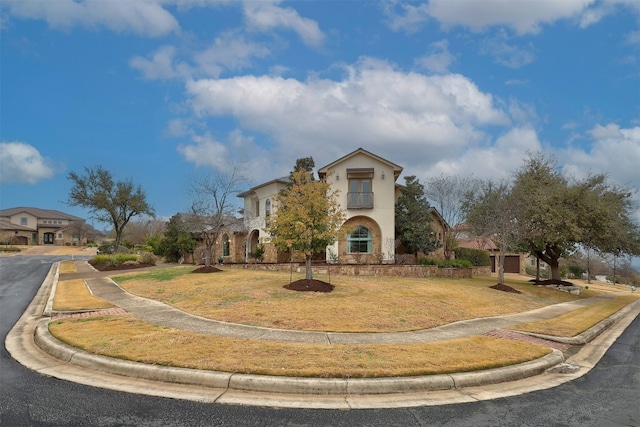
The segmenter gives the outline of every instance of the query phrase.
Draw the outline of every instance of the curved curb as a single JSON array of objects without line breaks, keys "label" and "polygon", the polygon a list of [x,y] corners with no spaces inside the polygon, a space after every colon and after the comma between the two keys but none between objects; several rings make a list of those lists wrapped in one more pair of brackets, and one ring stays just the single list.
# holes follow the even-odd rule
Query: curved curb
[{"label": "curved curb", "polygon": [[106,373],[150,380],[208,387],[230,390],[292,394],[319,395],[362,395],[451,390],[518,380],[540,374],[565,360],[563,353],[556,349],[542,358],[516,365],[474,372],[432,375],[433,376],[375,378],[370,379],[330,378],[305,378],[242,374],[152,365],[92,354],[60,342],[49,333],[47,319],[43,319],[38,324],[35,331],[34,340],[41,349],[53,357],[64,362]]}]

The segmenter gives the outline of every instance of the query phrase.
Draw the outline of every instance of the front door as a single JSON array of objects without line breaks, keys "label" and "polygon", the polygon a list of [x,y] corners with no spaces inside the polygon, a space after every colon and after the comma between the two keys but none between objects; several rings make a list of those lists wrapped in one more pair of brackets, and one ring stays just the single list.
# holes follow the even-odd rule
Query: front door
[{"label": "front door", "polygon": [[54,244],[54,233],[44,233],[43,238],[43,243],[46,244]]}]

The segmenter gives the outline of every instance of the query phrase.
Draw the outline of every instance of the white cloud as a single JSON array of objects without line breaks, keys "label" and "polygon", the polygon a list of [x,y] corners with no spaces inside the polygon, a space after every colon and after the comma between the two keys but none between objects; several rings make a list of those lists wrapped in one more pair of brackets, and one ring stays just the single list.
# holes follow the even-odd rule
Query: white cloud
[{"label": "white cloud", "polygon": [[249,1],[244,3],[244,10],[246,25],[250,30],[261,31],[269,31],[273,29],[280,28],[290,29],[299,35],[305,44],[312,46],[318,46],[323,43],[325,36],[319,27],[316,21],[306,18],[301,17],[298,12],[291,8],[283,8],[277,5],[278,1]]},{"label": "white cloud", "polygon": [[[240,168],[239,172],[248,179],[259,181],[273,178],[274,170],[278,168],[271,149],[269,153],[264,149],[256,145],[253,138],[246,136],[239,130],[235,130],[229,133],[227,141],[218,141],[208,132],[203,135],[198,135],[183,122],[177,123],[173,120],[170,125],[177,125],[184,136],[190,135],[191,143],[180,144],[177,148],[178,152],[189,162],[193,163],[198,167],[209,167],[224,173],[232,172],[233,168]],[[284,163],[279,166],[284,167]]]},{"label": "white cloud", "polygon": [[177,149],[184,157],[188,161],[193,163],[197,166],[210,166],[220,170],[225,167],[229,154],[226,145],[218,141],[208,133],[201,135],[192,135],[193,144],[180,144]]},{"label": "white cloud", "polygon": [[266,57],[271,52],[266,47],[246,40],[243,35],[232,31],[227,32],[216,38],[210,47],[200,53],[196,54],[194,58],[200,69],[205,75],[217,77],[225,70],[237,70],[251,65],[251,59],[255,57],[260,58]]},{"label": "white cloud", "polygon": [[457,26],[467,27],[476,32],[484,31],[491,27],[509,27],[519,35],[539,33],[544,25],[551,25],[560,20],[571,20],[581,28],[597,23],[606,16],[622,8],[630,9],[632,13],[640,14],[640,3],[636,0],[468,0],[433,0],[419,4],[409,1],[389,0],[383,3],[383,11],[387,18],[387,25],[394,31],[416,32],[430,19],[435,19],[446,29]]},{"label": "white cloud", "polygon": [[449,52],[448,47],[448,42],[446,39],[437,42],[431,43],[430,48],[431,46],[430,53],[420,58],[417,58],[415,62],[420,66],[425,68],[430,71],[436,73],[446,73],[449,71],[449,67],[456,59],[454,55]]},{"label": "white cloud", "polygon": [[164,35],[179,30],[179,24],[172,14],[162,7],[159,1],[81,1],[67,0],[45,1],[32,1],[17,0],[3,2],[12,16],[25,19],[40,19],[46,21],[52,28],[69,30],[77,26],[88,28],[104,27],[117,32],[130,32],[145,36],[155,37]]},{"label": "white cloud", "polygon": [[387,18],[387,25],[394,31],[403,31],[407,33],[412,33],[417,31],[423,23],[429,20],[428,3],[419,4],[417,5],[413,3],[404,3],[396,1],[386,1],[382,3],[383,11]]},{"label": "white cloud", "polygon": [[485,38],[481,43],[480,48],[481,53],[490,55],[494,57],[496,63],[512,68],[519,68],[534,61],[535,57],[533,46],[529,44],[525,47],[507,43],[508,37],[504,31],[501,31],[494,37]]},{"label": "white cloud", "polygon": [[[313,154],[318,166],[331,161],[358,147],[365,148],[408,167],[422,163],[435,164],[438,160],[459,154],[467,146],[487,143],[486,127],[507,126],[512,122],[507,113],[497,107],[492,95],[481,92],[475,84],[466,77],[456,74],[429,76],[413,72],[400,72],[386,62],[365,58],[356,64],[345,68],[345,76],[338,81],[316,78],[304,81],[276,76],[241,76],[225,79],[205,79],[187,82],[187,90],[193,110],[200,120],[210,116],[234,118],[242,129],[264,135],[269,143],[269,158],[280,160],[285,166],[278,169],[279,173],[289,171],[296,158]],[[277,177],[273,164],[271,173]]]},{"label": "white cloud", "polygon": [[566,173],[579,178],[585,177],[590,173],[607,173],[612,180],[621,185],[631,185],[640,191],[640,174],[638,170],[640,163],[640,127],[622,128],[618,125],[610,123],[604,126],[598,125],[587,132],[591,139],[591,145],[586,149],[571,147],[562,156],[568,160],[563,169]]},{"label": "white cloud", "polygon": [[41,180],[51,178],[54,172],[53,168],[49,166],[49,161],[41,155],[35,147],[23,142],[13,141],[15,142],[4,142],[0,143],[0,182],[24,182],[34,184]]},{"label": "white cloud", "polygon": [[472,0],[430,0],[428,9],[429,15],[436,19],[445,27],[460,25],[468,27],[475,31],[480,31],[492,26],[506,26],[511,28],[519,34],[534,34],[539,32],[543,24],[550,24],[561,19],[574,18],[579,16],[596,0],[521,0],[517,1],[507,0],[486,0],[482,1]]},{"label": "white cloud", "polygon": [[471,147],[454,156],[444,158],[436,164],[421,173],[427,177],[433,177],[444,174],[467,176],[472,175],[479,178],[492,179],[506,179],[516,170],[520,167],[527,152],[541,151],[541,145],[534,129],[527,126],[510,128],[506,133],[487,145]]},{"label": "white cloud", "polygon": [[310,79],[304,82],[275,76],[241,76],[227,79],[190,81],[186,84],[194,111],[201,116],[232,116],[245,128],[268,135],[280,147],[287,147],[295,154],[308,155],[309,147],[321,146],[328,157],[343,155],[347,145],[354,148],[367,146],[378,151],[394,152],[393,146],[401,145],[407,149],[407,159],[412,157],[411,150],[448,152],[484,138],[481,128],[488,125],[507,125],[510,121],[504,112],[495,107],[493,97],[480,91],[475,84],[463,76],[455,74],[432,76],[398,71],[385,62],[363,58],[358,64],[346,68],[347,74],[341,81]]},{"label": "white cloud", "polygon": [[151,55],[149,59],[140,56],[136,56],[131,59],[129,63],[132,68],[137,69],[143,74],[144,78],[152,80],[158,79],[163,80],[174,78],[179,75],[178,71],[174,68],[174,57],[176,53],[176,48],[172,46],[162,46]]}]

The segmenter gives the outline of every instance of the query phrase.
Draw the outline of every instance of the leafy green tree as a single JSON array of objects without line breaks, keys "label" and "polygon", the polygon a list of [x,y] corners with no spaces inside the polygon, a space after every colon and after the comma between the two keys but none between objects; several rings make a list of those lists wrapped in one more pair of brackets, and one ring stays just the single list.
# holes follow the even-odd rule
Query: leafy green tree
[{"label": "leafy green tree", "polygon": [[432,220],[431,208],[424,194],[424,187],[415,176],[407,176],[405,179],[405,185],[397,202],[395,212],[395,217],[396,237],[405,244],[409,253],[415,254],[420,251],[424,254],[428,254],[438,249],[440,245],[431,226],[431,218]]},{"label": "leafy green tree", "polygon": [[193,232],[188,229],[188,225],[184,220],[180,214],[173,215],[167,224],[164,236],[159,245],[159,251],[165,258],[169,262],[177,262],[186,254],[192,254],[197,247],[198,243]]},{"label": "leafy green tree", "polygon": [[616,256],[640,254],[640,230],[632,220],[632,193],[610,185],[604,175],[590,176],[580,181],[570,182],[555,169],[553,162],[547,159],[541,153],[530,157],[516,174],[512,193],[516,202],[515,219],[517,223],[521,247],[529,251],[551,267],[551,279],[560,280],[559,258],[568,256],[580,245],[596,249],[602,253],[610,253]]},{"label": "leafy green tree", "polygon": [[305,170],[292,172],[291,177],[291,185],[274,198],[274,210],[265,230],[271,237],[271,242],[280,250],[297,250],[304,254],[306,267],[306,279],[313,279],[311,264],[312,256],[316,252],[325,250],[327,246],[332,244],[340,237],[340,229],[345,219],[345,215],[338,201],[338,191],[331,189],[330,184],[323,180],[316,181],[311,179],[311,172]]},{"label": "leafy green tree", "polygon": [[154,216],[154,211],[147,201],[146,196],[139,185],[135,186],[131,180],[115,182],[111,173],[99,165],[94,168],[85,168],[85,174],[81,175],[74,172],[69,173],[68,178],[73,184],[69,194],[67,204],[71,206],[79,206],[89,209],[93,216],[99,221],[113,225],[115,236],[114,248],[119,248],[124,229],[132,218],[139,215],[147,215]]},{"label": "leafy green tree", "polygon": [[315,163],[312,157],[307,157],[303,158],[296,159],[296,164],[293,171],[289,174],[291,175],[294,172],[300,172],[302,171],[311,173],[311,179],[314,179],[313,172],[313,168],[315,167]]}]

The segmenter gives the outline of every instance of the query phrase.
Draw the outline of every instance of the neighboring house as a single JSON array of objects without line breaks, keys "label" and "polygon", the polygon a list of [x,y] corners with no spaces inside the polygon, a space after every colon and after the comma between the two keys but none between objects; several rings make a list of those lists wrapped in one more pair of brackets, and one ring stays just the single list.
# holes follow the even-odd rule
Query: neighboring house
[{"label": "neighboring house", "polygon": [[[317,257],[330,262],[347,263],[394,263],[396,256],[395,221],[395,206],[402,187],[395,183],[404,168],[365,150],[361,148],[317,170],[320,179],[326,179],[332,188],[339,191],[338,201],[345,213],[346,219],[342,226],[343,237]],[[264,249],[264,262],[287,262],[292,256],[286,251],[278,251],[270,242],[270,236],[265,232],[264,228],[275,208],[274,199],[279,192],[287,188],[290,178],[284,177],[264,183],[238,195],[244,199],[245,225],[248,232],[246,254],[247,261],[260,247]],[[434,232],[443,237],[446,223],[434,209]]]},{"label": "neighboring house", "polygon": [[266,182],[254,187],[245,192],[238,194],[238,197],[244,199],[244,225],[248,233],[246,240],[246,244],[244,256],[244,261],[250,261],[259,248],[264,248],[263,260],[267,262],[285,262],[289,261],[289,255],[278,251],[272,244],[262,244],[268,240],[269,236],[263,229],[266,225],[273,210],[274,200],[275,196],[281,191],[287,188],[288,183],[290,182],[289,177],[283,177]]},{"label": "neighboring house", "polygon": [[[465,224],[459,224],[456,228],[458,236],[457,242],[458,247],[483,250],[488,251],[491,259],[491,273],[497,272],[497,258],[499,254],[499,249],[491,238],[473,237],[470,228]],[[526,253],[520,253],[507,251],[505,255],[504,268],[504,273],[514,273],[525,274],[527,266],[536,267],[536,258]],[[541,266],[547,265],[541,262]]]},{"label": "neighboring house", "polygon": [[[230,216],[224,216],[218,237],[214,245],[216,257],[219,259],[211,260],[215,264],[221,257],[223,262],[228,263],[240,263],[245,261],[245,251],[246,231],[243,219]],[[198,240],[200,245],[194,252],[195,263],[200,264],[204,263],[205,254],[206,248],[204,244],[204,239],[202,227],[206,227],[206,221],[192,214],[180,214],[184,221],[194,223],[190,227],[194,234],[199,234]],[[185,262],[189,262],[193,261],[190,256],[185,256]]]},{"label": "neighboring house", "polygon": [[47,210],[30,207],[17,207],[0,210],[0,242],[13,244],[26,245],[86,245],[86,237],[81,235],[81,231],[84,224],[84,219],[55,210]]}]

